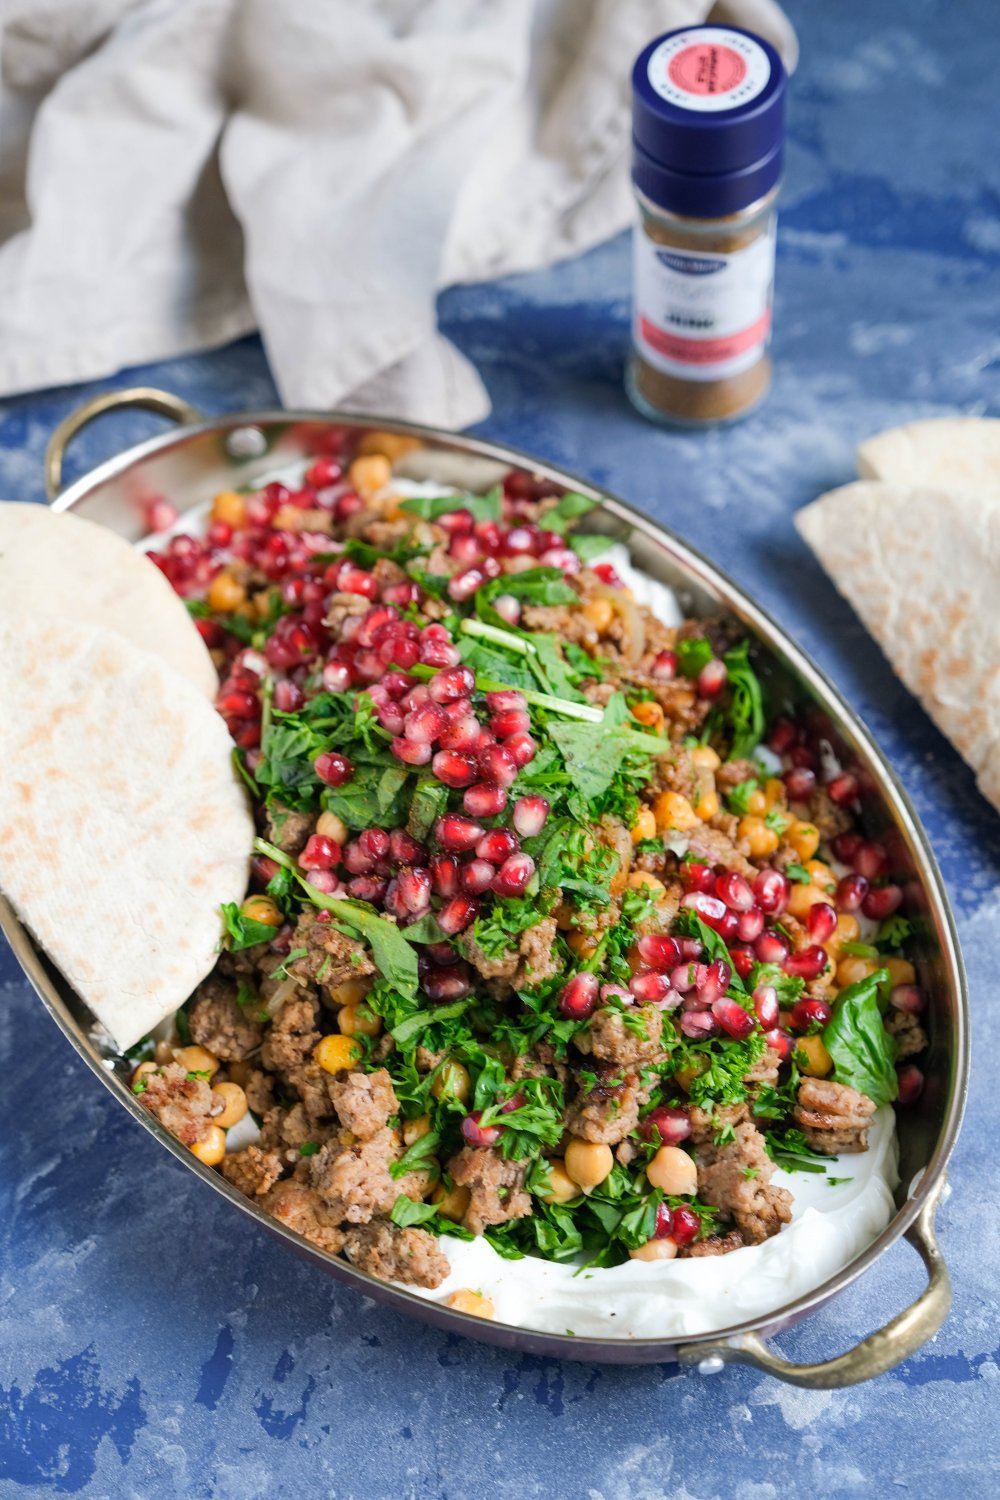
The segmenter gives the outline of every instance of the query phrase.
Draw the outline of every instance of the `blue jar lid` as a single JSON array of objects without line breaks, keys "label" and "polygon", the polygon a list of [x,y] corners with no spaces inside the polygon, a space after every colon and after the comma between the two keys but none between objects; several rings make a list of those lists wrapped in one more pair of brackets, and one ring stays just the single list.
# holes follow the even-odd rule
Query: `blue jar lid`
[{"label": "blue jar lid", "polygon": [[768,42],[750,32],[734,27],[707,25],[674,30],[655,39],[639,54],[633,69],[633,182],[643,194],[664,209],[688,217],[718,218],[737,212],[767,194],[780,179],[783,156],[786,75],[780,56]]}]

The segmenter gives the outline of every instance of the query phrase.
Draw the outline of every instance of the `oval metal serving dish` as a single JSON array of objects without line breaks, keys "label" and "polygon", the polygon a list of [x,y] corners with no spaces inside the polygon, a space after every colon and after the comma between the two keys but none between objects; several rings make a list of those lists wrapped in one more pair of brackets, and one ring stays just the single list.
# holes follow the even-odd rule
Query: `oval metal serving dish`
[{"label": "oval metal serving dish", "polygon": [[[64,421],[50,445],[47,475],[51,493],[58,491],[63,449],[76,430],[104,410],[139,405],[173,417],[185,425],[128,450],[70,486],[53,502],[138,541],[148,500],[164,494],[183,512],[207,501],[219,490],[245,485],[315,450],[320,432],[332,425],[406,433],[422,444],[406,461],[406,473],[477,490],[489,485],[510,467],[526,467],[600,502],[591,527],[626,540],[638,565],[676,590],[686,611],[697,616],[725,610],[738,618],[769,653],[766,671],[775,683],[868,773],[863,817],[869,832],[888,842],[895,866],[906,874],[908,910],[919,912],[925,937],[917,965],[929,998],[930,1049],[926,1061],[927,1084],[919,1105],[899,1114],[901,1184],[893,1221],[868,1249],[828,1282],[764,1319],[685,1341],[581,1338],[545,1334],[472,1318],[378,1281],[315,1248],[258,1210],[217,1174],[201,1164],[142,1108],[128,1088],[129,1066],[108,1049],[87,1011],[1,899],[0,924],[44,1004],[79,1054],[135,1119],[209,1186],[328,1274],[383,1303],[444,1329],[532,1353],[614,1363],[699,1362],[707,1358],[747,1362],[789,1381],[808,1386],[845,1386],[881,1373],[914,1351],[940,1327],[950,1304],[949,1280],[933,1236],[933,1217],[961,1120],[968,1070],[967,996],[964,972],[944,888],[930,848],[901,785],[858,719],[813,664],[731,580],[676,537],[617,499],[570,474],[504,447],[412,425],[343,414],[268,411],[205,421],[184,403],[164,392],[143,389],[102,395]],[[903,1234],[916,1246],[928,1271],[928,1286],[913,1305],[849,1352],[820,1365],[795,1366],[767,1347],[763,1339],[796,1321],[855,1280]]]}]

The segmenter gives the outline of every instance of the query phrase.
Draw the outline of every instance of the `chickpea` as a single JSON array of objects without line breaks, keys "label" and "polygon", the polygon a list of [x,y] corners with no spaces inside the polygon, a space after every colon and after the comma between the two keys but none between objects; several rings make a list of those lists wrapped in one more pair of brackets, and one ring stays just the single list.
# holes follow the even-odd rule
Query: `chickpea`
[{"label": "chickpea", "polygon": [[193,1155],[206,1165],[211,1166],[217,1166],[222,1160],[226,1153],[226,1138],[224,1130],[217,1125],[213,1124],[209,1128],[204,1139],[193,1144],[190,1148]]},{"label": "chickpea", "polygon": [[824,1078],[832,1071],[833,1061],[820,1035],[814,1034],[798,1038],[795,1044],[796,1060],[802,1073],[811,1077]]},{"label": "chickpea", "polygon": [[630,1250],[630,1257],[637,1260],[649,1262],[671,1260],[676,1257],[679,1248],[674,1241],[668,1238],[653,1239],[638,1247]]},{"label": "chickpea", "polygon": [[464,1103],[468,1100],[471,1094],[471,1077],[464,1065],[454,1059],[447,1059],[442,1065],[431,1085],[431,1092],[437,1099],[452,1098]]},{"label": "chickpea", "polygon": [[242,582],[226,569],[222,569],[212,578],[207,591],[207,603],[212,610],[221,613],[232,613],[246,602],[246,589]]},{"label": "chickpea", "polygon": [[491,1299],[481,1292],[468,1289],[460,1289],[450,1294],[446,1300],[446,1305],[451,1308],[470,1315],[486,1319],[493,1319],[495,1315],[495,1308]]},{"label": "chickpea", "polygon": [[246,499],[237,492],[232,490],[219,492],[214,499],[211,512],[212,521],[227,524],[236,529],[242,528],[246,522]]},{"label": "chickpea", "polygon": [[805,867],[815,885],[821,886],[829,897],[837,883],[837,878],[826,863],[813,857],[805,861]]},{"label": "chickpea", "polygon": [[392,465],[387,457],[379,452],[354,459],[348,471],[348,481],[362,496],[369,497],[375,494],[389,484],[392,476]]},{"label": "chickpea", "polygon": [[803,820],[795,819],[785,832],[785,839],[794,849],[803,865],[814,857],[819,846],[820,838],[819,829],[813,824]]},{"label": "chickpea", "polygon": [[343,845],[348,839],[349,831],[345,822],[337,815],[329,811],[325,811],[320,814],[316,824],[316,833],[329,838],[338,844]]},{"label": "chickpea", "polygon": [[174,1061],[188,1072],[215,1074],[220,1069],[220,1062],[212,1053],[205,1048],[198,1045],[191,1045],[174,1049]]},{"label": "chickpea", "polygon": [[749,794],[746,800],[747,814],[763,818],[768,810],[767,800],[763,791],[758,788]]},{"label": "chickpea", "polygon": [[363,1036],[375,1037],[381,1033],[383,1025],[382,1018],[364,1006],[348,1006],[341,1007],[337,1019],[337,1023],[341,1033],[350,1037]]},{"label": "chickpea", "polygon": [[764,786],[764,793],[767,811],[776,806],[785,807],[785,789],[783,781],[779,778],[773,777],[766,780]]},{"label": "chickpea", "polygon": [[403,1121],[402,1126],[403,1141],[406,1146],[411,1146],[430,1132],[431,1128],[431,1120],[429,1115],[423,1115],[413,1119]]},{"label": "chickpea", "polygon": [[646,1175],[651,1184],[670,1195],[679,1196],[693,1195],[697,1188],[697,1170],[694,1159],[678,1146],[661,1146],[646,1167]]},{"label": "chickpea", "polygon": [[340,1006],[358,1006],[363,1002],[372,986],[372,979],[367,976],[357,976],[345,980],[332,987],[329,992],[330,996],[334,1003]]},{"label": "chickpea", "polygon": [[281,926],[283,919],[280,909],[275,901],[271,897],[264,895],[254,895],[243,901],[240,908],[241,914],[249,920],[255,921],[265,925],[276,927]]},{"label": "chickpea", "polygon": [[464,1186],[454,1186],[449,1189],[441,1182],[432,1194],[432,1200],[441,1216],[457,1223],[463,1221],[471,1200],[470,1190]]},{"label": "chickpea", "polygon": [[695,806],[695,812],[701,821],[708,822],[719,814],[720,808],[720,802],[717,792],[713,789],[702,794]]},{"label": "chickpea", "polygon": [[721,766],[721,761],[717,752],[711,746],[697,746],[691,750],[691,761],[697,768],[714,773]]},{"label": "chickpea", "polygon": [[156,1062],[147,1060],[138,1064],[131,1075],[130,1086],[134,1091],[138,1083],[142,1080],[158,1070]]},{"label": "chickpea", "polygon": [[665,893],[666,887],[660,879],[650,873],[642,871],[637,871],[632,873],[627,877],[626,884],[629,888],[636,889],[646,888],[654,894]]},{"label": "chickpea", "polygon": [[630,830],[633,844],[654,838],[656,834],[656,821],[652,809],[648,807],[642,807],[638,812]]},{"label": "chickpea", "polygon": [[658,795],[653,805],[657,828],[661,832],[669,830],[684,831],[697,827],[699,820],[689,801],[678,792],[667,790]]},{"label": "chickpea", "polygon": [[762,817],[751,814],[741,818],[738,827],[739,838],[747,842],[751,856],[755,858],[764,858],[776,851],[779,843],[779,836],[776,831],[768,827]]},{"label": "chickpea", "polygon": [[171,1043],[164,1041],[158,1041],[155,1046],[154,1051],[154,1058],[156,1063],[160,1066],[165,1066],[173,1061],[174,1047]]},{"label": "chickpea", "polygon": [[615,1163],[610,1147],[603,1143],[594,1143],[576,1138],[571,1138],[565,1150],[564,1164],[567,1175],[584,1193],[588,1193],[601,1184],[610,1174]]},{"label": "chickpea", "polygon": [[860,926],[857,920],[852,914],[843,913],[838,915],[836,929],[829,939],[823,945],[832,958],[838,958],[843,942],[856,942],[860,934]]},{"label": "chickpea", "polygon": [[642,724],[651,730],[658,731],[663,727],[665,717],[663,708],[658,702],[651,700],[638,702],[632,710],[633,716]]},{"label": "chickpea", "polygon": [[888,970],[893,987],[912,984],[916,984],[916,971],[912,963],[905,959],[893,957],[883,961],[882,966]]},{"label": "chickpea", "polygon": [[874,973],[880,966],[878,961],[858,956],[850,956],[841,960],[837,967],[836,976],[838,985],[843,987],[856,983]]},{"label": "chickpea", "polygon": [[813,884],[807,885],[797,882],[792,884],[789,897],[787,909],[791,915],[800,921],[805,921],[811,905],[829,901],[829,894],[819,886]]},{"label": "chickpea", "polygon": [[405,455],[422,447],[422,440],[416,436],[373,429],[363,435],[359,441],[357,450],[360,455],[367,456],[375,454],[383,456],[394,463]]},{"label": "chickpea", "polygon": [[437,1184],[440,1178],[440,1165],[436,1159],[430,1158],[427,1162],[407,1173],[407,1194],[414,1200],[425,1200]]},{"label": "chickpea", "polygon": [[694,1080],[705,1070],[702,1066],[690,1066],[678,1070],[674,1075],[674,1080],[685,1093],[689,1093]]},{"label": "chickpea", "polygon": [[590,959],[596,951],[598,944],[596,938],[590,934],[577,930],[569,933],[566,940],[569,947],[581,960],[586,961]]},{"label": "chickpea", "polygon": [[596,598],[587,601],[582,608],[583,615],[599,634],[603,634],[611,624],[615,613],[612,603],[607,598]]},{"label": "chickpea", "polygon": [[362,1050],[359,1044],[345,1034],[324,1036],[316,1045],[313,1052],[313,1058],[327,1073],[336,1074],[350,1068],[361,1058]]},{"label": "chickpea", "polygon": [[213,1113],[213,1122],[226,1131],[244,1118],[248,1110],[247,1097],[242,1087],[235,1083],[226,1081],[216,1084],[212,1087],[213,1103],[220,1109],[218,1114]]},{"label": "chickpea", "polygon": [[563,1204],[579,1196],[580,1188],[567,1172],[564,1161],[554,1159],[549,1161],[549,1187],[538,1195],[545,1203]]}]

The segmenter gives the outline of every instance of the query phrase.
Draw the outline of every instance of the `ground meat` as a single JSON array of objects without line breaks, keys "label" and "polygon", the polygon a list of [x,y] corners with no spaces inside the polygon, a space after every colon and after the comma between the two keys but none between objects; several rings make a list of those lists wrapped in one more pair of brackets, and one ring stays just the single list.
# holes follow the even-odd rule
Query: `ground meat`
[{"label": "ground meat", "polygon": [[448,1171],[456,1184],[470,1189],[471,1198],[463,1223],[473,1234],[480,1234],[487,1226],[500,1224],[531,1214],[531,1197],[522,1187],[526,1164],[506,1160],[490,1149],[465,1147],[448,1163]]},{"label": "ground meat", "polygon": [[303,913],[296,925],[290,941],[290,950],[305,949],[306,953],[288,964],[287,973],[301,983],[320,984],[329,989],[349,979],[373,974],[375,970],[371,957],[361,942],[337,931],[330,922],[320,921],[320,914],[309,911]]},{"label": "ground meat", "polygon": [[637,1069],[658,1060],[662,1055],[661,1040],[663,1025],[663,1013],[650,1006],[632,1008],[624,1012],[605,1007],[596,1012],[587,1027],[575,1036],[574,1044],[579,1051],[603,1061],[631,1069]]},{"label": "ground meat", "polygon": [[203,1078],[189,1076],[187,1071],[176,1063],[170,1063],[161,1069],[144,1075],[145,1088],[138,1096],[140,1103],[173,1135],[185,1145],[189,1147],[205,1139],[212,1124],[211,1113],[214,1103],[209,1083]]},{"label": "ground meat", "polygon": [[338,1219],[357,1224],[366,1223],[377,1215],[389,1215],[397,1197],[416,1185],[412,1177],[392,1178],[388,1167],[402,1155],[398,1134],[384,1127],[368,1139],[346,1146],[337,1141],[330,1141],[311,1159],[310,1173],[312,1184],[325,1202],[333,1209]]},{"label": "ground meat", "polygon": [[721,864],[725,869],[737,872],[752,881],[758,872],[756,867],[746,857],[749,847],[743,840],[735,842],[723,832],[718,829],[703,824],[688,833],[688,852],[698,856],[701,861],[710,865]]},{"label": "ground meat", "polygon": [[704,1109],[696,1105],[689,1106],[687,1111],[691,1127],[691,1139],[694,1146],[714,1145],[717,1136],[730,1127],[734,1128],[749,1118],[749,1106],[746,1100],[738,1103]]},{"label": "ground meat", "polygon": [[515,989],[539,984],[550,978],[559,970],[559,959],[555,952],[557,928],[554,918],[547,917],[521,934],[518,945],[520,962],[514,981]]},{"label": "ground meat", "polygon": [[330,1081],[329,1090],[333,1104],[341,1123],[359,1139],[367,1140],[385,1127],[390,1116],[398,1112],[398,1103],[389,1074],[384,1068],[369,1074],[354,1072],[338,1075]]},{"label": "ground meat", "polygon": [[263,1034],[261,1027],[237,1002],[237,987],[211,976],[200,986],[188,1017],[192,1040],[206,1048],[221,1061],[241,1061],[260,1046]]},{"label": "ground meat", "polygon": [[818,828],[823,842],[828,843],[836,836],[850,829],[853,825],[853,820],[849,811],[836,805],[831,798],[825,786],[816,786],[808,798],[809,820]]},{"label": "ground meat", "polygon": [[333,1116],[333,1106],[330,1089],[333,1078],[314,1061],[310,1060],[290,1069],[284,1075],[285,1083],[299,1098],[311,1123],[327,1121]]},{"label": "ground meat", "polygon": [[619,1081],[614,1081],[616,1074],[607,1082],[600,1081],[590,1089],[580,1093],[566,1113],[565,1124],[570,1134],[588,1141],[615,1145],[625,1141],[637,1125],[644,1096],[635,1074],[630,1074]]},{"label": "ground meat", "polygon": [[339,1253],[344,1243],[344,1235],[333,1212],[322,1200],[314,1189],[298,1181],[285,1180],[273,1187],[261,1199],[261,1206],[287,1228],[301,1235],[319,1248],[333,1254]]},{"label": "ground meat", "polygon": [[278,1013],[266,1034],[261,1051],[261,1059],[265,1068],[281,1073],[287,1073],[301,1065],[309,1056],[320,1038],[317,1022],[319,1011],[318,1002],[309,996],[288,1000]]},{"label": "ground meat", "polygon": [[730,788],[741,784],[749,779],[758,779],[760,774],[755,766],[749,761],[745,759],[733,759],[723,763],[715,772],[716,783],[723,788]]},{"label": "ground meat", "polygon": [[[520,626],[522,630],[543,632],[556,635],[560,640],[569,640],[589,650],[593,654],[600,638],[594,626],[578,606],[548,606],[528,605],[523,610]],[[601,642],[601,654],[610,653],[610,637]]]},{"label": "ground meat", "polygon": [[793,1117],[803,1131],[810,1146],[815,1150],[829,1155],[861,1153],[867,1149],[867,1134],[876,1106],[872,1100],[849,1086],[821,1079],[805,1078],[800,1084],[797,1105]]},{"label": "ground meat", "polygon": [[289,1109],[273,1108],[265,1117],[262,1127],[261,1144],[296,1154],[300,1147],[307,1143],[323,1145],[331,1133],[331,1127],[317,1125],[309,1116],[303,1104],[297,1103]]},{"label": "ground meat", "polygon": [[739,1230],[733,1230],[723,1236],[713,1235],[681,1249],[678,1258],[699,1258],[724,1255],[743,1247],[746,1242]]},{"label": "ground meat", "polygon": [[744,1077],[745,1082],[749,1084],[765,1084],[773,1087],[776,1083],[782,1059],[780,1053],[773,1048],[769,1047],[758,1061],[754,1063]]},{"label": "ground meat", "polygon": [[698,1173],[698,1192],[704,1202],[719,1209],[722,1214],[733,1221],[748,1243],[759,1243],[777,1233],[791,1218],[792,1195],[786,1190],[770,1185],[774,1167],[767,1153],[763,1137],[753,1124],[745,1121],[735,1127],[735,1138],[718,1147],[705,1147],[699,1152]]},{"label": "ground meat", "polygon": [[548,1043],[539,1042],[533,1049],[515,1058],[510,1069],[511,1079],[517,1081],[525,1078],[554,1077],[565,1084],[569,1076],[569,1067],[556,1053],[554,1048]]},{"label": "ground meat", "polygon": [[897,1050],[897,1060],[901,1061],[922,1052],[928,1046],[928,1037],[914,1014],[891,1008],[886,1015],[884,1022],[886,1031],[895,1039]]},{"label": "ground meat", "polygon": [[400,1229],[382,1219],[367,1225],[349,1230],[344,1241],[344,1254],[361,1270],[378,1278],[431,1288],[438,1286],[449,1273],[449,1264],[435,1236],[419,1228]]},{"label": "ground meat", "polygon": [[246,1094],[249,1110],[259,1116],[263,1116],[273,1107],[274,1095],[274,1079],[270,1074],[258,1069],[254,1069],[249,1072],[243,1086]]},{"label": "ground meat", "polygon": [[501,979],[507,981],[512,981],[518,969],[520,960],[518,950],[508,949],[498,957],[487,957],[480,945],[468,932],[458,939],[458,948],[484,979]]},{"label": "ground meat", "polygon": [[225,1156],[220,1165],[221,1174],[240,1191],[249,1197],[261,1196],[267,1192],[281,1176],[283,1168],[282,1158],[277,1151],[264,1149],[257,1145],[251,1145],[242,1150]]},{"label": "ground meat", "polygon": [[408,576],[400,566],[389,558],[385,557],[376,560],[373,566],[372,571],[379,588],[379,595],[384,588],[409,581]]},{"label": "ground meat", "polygon": [[286,853],[295,855],[301,852],[313,830],[315,819],[314,814],[298,812],[276,803],[266,810],[266,827],[268,840]]}]

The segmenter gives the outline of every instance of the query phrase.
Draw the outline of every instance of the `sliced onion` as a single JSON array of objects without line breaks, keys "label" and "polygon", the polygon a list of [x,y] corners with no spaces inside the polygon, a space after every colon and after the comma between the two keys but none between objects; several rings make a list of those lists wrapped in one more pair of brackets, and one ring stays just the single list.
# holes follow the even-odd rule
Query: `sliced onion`
[{"label": "sliced onion", "polygon": [[291,977],[286,977],[277,988],[274,994],[266,1003],[263,1008],[269,1018],[273,1019],[288,1000],[292,998],[298,988],[298,981]]},{"label": "sliced onion", "polygon": [[592,589],[592,596],[606,599],[613,607],[621,618],[623,629],[623,639],[621,645],[621,653],[624,661],[627,665],[636,666],[645,652],[645,628],[641,614],[627,590],[623,589],[616,589],[602,583]]}]

